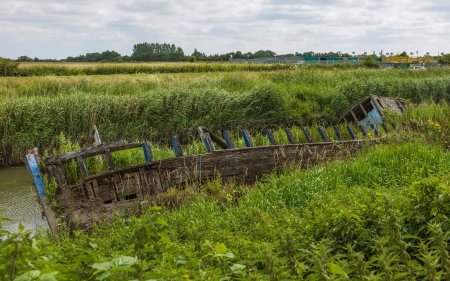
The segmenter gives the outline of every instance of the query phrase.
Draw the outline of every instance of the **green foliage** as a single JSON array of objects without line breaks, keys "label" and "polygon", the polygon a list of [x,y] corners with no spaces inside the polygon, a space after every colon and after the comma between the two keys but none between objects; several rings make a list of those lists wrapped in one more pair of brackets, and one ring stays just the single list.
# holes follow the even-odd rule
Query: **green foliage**
[{"label": "green foliage", "polygon": [[197,61],[196,57],[194,56],[189,56],[188,60],[190,60],[188,61],[192,63]]},{"label": "green foliage", "polygon": [[[354,160],[345,162],[338,161],[304,171],[294,167],[288,169],[280,176],[267,176],[233,205],[228,206],[199,194],[190,204],[177,210],[161,212],[160,207],[149,207],[140,218],[125,218],[115,215],[115,220],[110,224],[98,222],[89,235],[78,229],[69,237],[62,232],[58,241],[38,233],[35,237],[21,227],[16,233],[7,233],[0,246],[0,271],[2,278],[8,280],[201,280],[421,280],[446,280],[450,273],[448,246],[450,228],[448,224],[450,188],[447,184],[450,170],[450,155],[437,147],[409,143],[402,145],[378,146]],[[211,181],[212,187],[205,186],[204,190],[216,190],[216,183]]]},{"label": "green foliage", "polygon": [[11,76],[15,75],[18,71],[19,62],[16,62],[9,59],[0,57],[0,75],[3,76]]},{"label": "green foliage", "polygon": [[367,56],[363,58],[362,62],[366,67],[371,68],[380,68],[380,66],[378,62],[371,56]]},{"label": "green foliage", "polygon": [[446,54],[442,56],[440,56],[438,57],[438,61],[439,63],[449,65],[450,63],[450,54]]}]

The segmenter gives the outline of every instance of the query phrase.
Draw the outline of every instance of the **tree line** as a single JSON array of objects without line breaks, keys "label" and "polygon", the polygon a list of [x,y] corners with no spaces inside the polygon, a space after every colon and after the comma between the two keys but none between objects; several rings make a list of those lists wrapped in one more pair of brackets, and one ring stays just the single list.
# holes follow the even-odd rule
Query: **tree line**
[{"label": "tree line", "polygon": [[[131,56],[126,55],[122,55],[114,50],[110,51],[109,50],[101,52],[87,53],[83,55],[75,56],[70,56],[63,60],[33,58],[26,56],[20,56],[15,60],[19,62],[56,62],[60,61],[75,62],[156,62],[195,61],[228,61],[230,58],[241,59],[270,58],[275,56],[280,57],[307,56],[315,56],[326,57],[339,56],[338,52],[319,53],[309,52],[299,53],[299,52],[277,55],[274,51],[268,50],[259,50],[254,53],[250,52],[243,52],[239,51],[222,54],[218,54],[208,55],[195,49],[191,55],[185,53],[181,47],[178,47],[174,44],[162,43],[164,44],[154,43],[149,43],[146,42],[133,45]],[[346,53],[340,56],[351,56]]]},{"label": "tree line", "polygon": [[[247,59],[268,58],[279,57],[277,58],[288,57],[303,57],[307,56],[324,57],[352,57],[347,53],[336,52],[318,53],[312,51],[304,52],[299,52],[283,54],[277,54],[273,51],[269,50],[259,50],[254,53],[250,52],[243,52],[239,51],[222,54],[218,54],[208,55],[195,49],[191,55],[186,54],[181,47],[178,47],[174,44],[162,43],[164,44],[154,43],[149,43],[146,42],[133,45],[131,56],[126,55],[122,55],[114,50],[110,51],[109,50],[101,52],[88,53],[74,57],[70,56],[63,60],[31,58],[27,56],[21,56],[16,59],[17,62],[55,62],[59,61],[76,62],[161,62],[200,61],[227,61],[231,58],[236,59]],[[450,54],[438,58],[438,62],[448,64]],[[408,56],[406,52],[402,52],[399,56]],[[376,58],[376,55],[370,55]]]}]

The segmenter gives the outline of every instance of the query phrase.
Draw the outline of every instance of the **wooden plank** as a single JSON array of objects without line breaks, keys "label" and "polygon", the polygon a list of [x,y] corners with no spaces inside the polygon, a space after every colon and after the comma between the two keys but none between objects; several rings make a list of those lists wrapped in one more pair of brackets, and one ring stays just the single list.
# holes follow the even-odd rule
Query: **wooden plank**
[{"label": "wooden plank", "polygon": [[367,136],[367,132],[365,128],[361,125],[359,125],[359,127],[361,131],[363,134],[363,136]]},{"label": "wooden plank", "polygon": [[175,154],[176,157],[183,157],[183,151],[181,145],[177,136],[173,136],[171,140],[172,142],[172,144]]},{"label": "wooden plank", "polygon": [[303,127],[302,130],[308,143],[313,143],[314,141],[309,132],[307,128],[305,127]]},{"label": "wooden plank", "polygon": [[51,178],[55,178],[55,180],[59,187],[67,184],[67,180],[64,174],[62,167],[62,165],[49,165],[48,167],[47,165],[47,170],[51,180]]},{"label": "wooden plank", "polygon": [[85,158],[97,155],[103,154],[104,150],[108,149],[112,152],[127,149],[139,147],[142,145],[138,143],[125,144],[122,140],[117,142],[102,144],[97,146],[93,146],[81,149],[76,151],[70,152],[64,154],[48,157],[45,162],[46,166],[57,164],[63,164],[68,162],[73,159],[77,158],[79,156]]},{"label": "wooden plank", "polygon": [[86,181],[84,185],[83,185],[88,194],[88,199],[95,199],[95,198],[92,185],[92,181],[88,181],[87,183]]},{"label": "wooden plank", "polygon": [[286,134],[290,144],[296,144],[296,141],[291,132],[289,128],[285,128],[284,130]]},{"label": "wooden plank", "polygon": [[214,145],[210,137],[209,133],[203,133],[202,136],[202,140],[205,146],[207,152],[210,153],[214,151],[215,151]]},{"label": "wooden plank", "polygon": [[383,122],[381,125],[381,126],[384,130],[386,134],[389,133],[389,130],[386,124],[386,123]]},{"label": "wooden plank", "polygon": [[107,148],[104,152],[107,160],[108,161],[109,169],[111,170],[115,170],[115,166],[113,158],[110,150],[108,149]]},{"label": "wooden plank", "polygon": [[333,126],[333,129],[335,133],[338,140],[341,141],[342,141],[342,136],[340,131],[338,127],[337,126]]},{"label": "wooden plank", "polygon": [[221,148],[226,149],[228,148],[227,143],[225,142],[218,136],[212,132],[206,127],[202,126],[199,126],[198,129],[201,138],[202,133],[208,133],[210,136],[211,140],[221,147]]},{"label": "wooden plank", "polygon": [[79,165],[83,178],[84,179],[88,177],[89,176],[88,171],[86,167],[85,163],[82,157],[83,156],[77,156],[77,161]]},{"label": "wooden plank", "polygon": [[154,158],[153,153],[150,144],[151,143],[145,142],[141,144],[143,149],[145,159],[147,163],[155,161],[154,160]]},{"label": "wooden plank", "polygon": [[350,126],[352,125],[347,125],[346,128],[350,135],[352,139],[352,140],[356,140],[356,134],[354,132],[352,127]]},{"label": "wooden plank", "polygon": [[374,132],[375,136],[377,136],[377,138],[380,134],[376,126],[377,125],[371,124],[370,125],[370,126]]},{"label": "wooden plank", "polygon": [[234,143],[231,137],[231,135],[229,131],[225,130],[223,133],[224,138],[225,138],[227,149],[231,149],[235,148],[234,145]]},{"label": "wooden plank", "polygon": [[322,126],[320,126],[319,125],[318,130],[324,142],[328,142],[330,141],[327,134]]},{"label": "wooden plank", "polygon": [[356,123],[360,122],[359,121],[354,112],[353,111],[352,109],[351,111],[350,111]]},{"label": "wooden plank", "polygon": [[96,125],[93,125],[93,129],[92,127],[91,133],[94,137],[96,145],[100,145],[102,143],[100,138],[98,130]]},{"label": "wooden plank", "polygon": [[271,129],[266,129],[265,132],[271,145],[278,145],[278,144],[275,138]]},{"label": "wooden plank", "polygon": [[243,138],[246,145],[246,147],[253,147],[253,143],[251,139],[251,137],[248,131],[244,129],[242,129],[241,132],[241,134]]},{"label": "wooden plank", "polygon": [[362,111],[367,118],[368,114],[367,111],[366,111],[361,103],[359,105]]}]

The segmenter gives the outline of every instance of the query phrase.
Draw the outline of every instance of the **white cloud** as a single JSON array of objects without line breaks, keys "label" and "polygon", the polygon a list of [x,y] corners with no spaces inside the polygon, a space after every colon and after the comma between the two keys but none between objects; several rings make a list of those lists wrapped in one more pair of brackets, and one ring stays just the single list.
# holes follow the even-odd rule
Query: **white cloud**
[{"label": "white cloud", "polygon": [[399,0],[395,1],[354,0],[247,0],[237,1],[181,0],[75,1],[53,0],[0,0],[0,56],[15,58],[21,55],[43,58],[63,58],[91,52],[114,50],[124,55],[131,54],[132,44],[144,42],[174,43],[190,55],[195,48],[208,54],[236,51],[253,52],[262,49],[275,51],[279,54],[313,50],[317,52],[338,51],[363,53],[382,50],[396,53],[404,50],[425,53],[450,52],[448,31],[450,26],[450,4],[446,1]]}]

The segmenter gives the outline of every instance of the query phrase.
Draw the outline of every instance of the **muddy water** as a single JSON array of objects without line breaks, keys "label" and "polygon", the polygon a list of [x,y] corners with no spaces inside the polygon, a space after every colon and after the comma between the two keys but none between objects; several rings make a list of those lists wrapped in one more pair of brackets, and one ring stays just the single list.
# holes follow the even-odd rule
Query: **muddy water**
[{"label": "muddy water", "polygon": [[37,195],[31,182],[31,178],[25,166],[21,167],[7,168],[0,168],[0,206],[4,209],[3,213],[0,213],[0,216],[9,218],[13,221],[3,223],[3,228],[11,232],[16,230],[20,222],[26,228],[34,232],[38,229],[43,228],[48,228],[47,221],[42,216],[42,212],[40,206],[37,201]]}]

